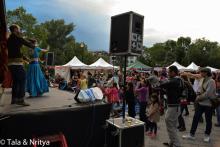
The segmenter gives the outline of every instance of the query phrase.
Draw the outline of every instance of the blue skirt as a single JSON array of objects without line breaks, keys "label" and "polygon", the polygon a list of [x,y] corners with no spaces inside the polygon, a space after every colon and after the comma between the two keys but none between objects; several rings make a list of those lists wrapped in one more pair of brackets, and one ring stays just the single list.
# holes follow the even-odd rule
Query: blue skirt
[{"label": "blue skirt", "polygon": [[27,71],[27,77],[26,86],[26,90],[30,95],[31,96],[35,97],[37,96],[41,96],[43,93],[48,92],[49,92],[49,89],[47,81],[44,76],[44,75],[41,70],[40,66],[38,62],[35,61],[30,63]]}]

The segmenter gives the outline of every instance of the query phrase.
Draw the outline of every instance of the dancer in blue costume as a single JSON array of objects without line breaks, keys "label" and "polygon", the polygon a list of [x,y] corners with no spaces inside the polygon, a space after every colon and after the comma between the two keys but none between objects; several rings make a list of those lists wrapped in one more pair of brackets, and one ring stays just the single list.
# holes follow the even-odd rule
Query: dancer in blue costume
[{"label": "dancer in blue costume", "polygon": [[36,47],[36,40],[31,40],[35,45],[34,52],[33,50],[32,58],[27,71],[27,75],[26,90],[30,95],[30,97],[33,97],[42,96],[43,93],[48,92],[49,92],[49,89],[47,80],[46,80],[44,75],[41,70],[41,68],[39,64],[39,53],[42,52],[46,52],[49,50],[38,48],[40,47]]}]

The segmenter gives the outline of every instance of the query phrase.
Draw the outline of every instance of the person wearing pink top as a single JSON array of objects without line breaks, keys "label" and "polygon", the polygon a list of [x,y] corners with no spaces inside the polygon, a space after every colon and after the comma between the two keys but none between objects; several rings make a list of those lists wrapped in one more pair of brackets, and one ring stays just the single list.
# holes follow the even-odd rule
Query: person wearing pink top
[{"label": "person wearing pink top", "polygon": [[111,89],[110,94],[110,98],[113,104],[114,103],[119,102],[119,91],[117,87],[117,83],[113,83],[113,87]]},{"label": "person wearing pink top", "polygon": [[117,102],[119,102],[119,91],[117,87],[117,84],[115,83],[113,83],[113,87],[112,88],[108,88],[106,91],[107,96],[108,100],[108,102],[113,104]]},{"label": "person wearing pink top", "polygon": [[136,89],[137,90],[135,90],[138,95],[138,99],[140,107],[140,111],[139,113],[140,119],[141,121],[146,122],[147,119],[146,114],[146,108],[149,98],[149,86],[148,82],[144,80],[145,81],[141,81],[141,87]]}]

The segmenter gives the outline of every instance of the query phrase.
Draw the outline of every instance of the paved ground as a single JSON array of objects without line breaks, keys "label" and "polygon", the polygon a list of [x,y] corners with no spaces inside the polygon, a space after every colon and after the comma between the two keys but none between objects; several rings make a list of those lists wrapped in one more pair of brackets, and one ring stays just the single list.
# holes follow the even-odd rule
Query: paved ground
[{"label": "paved ground", "polygon": [[[205,127],[205,121],[204,123],[200,123],[197,129],[196,135],[196,139],[195,141],[185,140],[182,139],[182,135],[188,133],[191,127],[192,120],[194,112],[192,109],[192,106],[190,106],[190,115],[185,117],[184,115],[184,117],[186,125],[187,130],[184,133],[180,132],[179,135],[183,147],[220,147],[220,128],[218,128],[213,125],[211,136],[211,143],[204,143],[203,140],[204,133]],[[163,147],[162,143],[168,141],[168,135],[166,129],[164,118],[164,116],[162,116],[160,121],[158,125],[158,136],[154,139],[149,138],[146,134],[145,137],[145,147]],[[214,116],[213,119],[213,124],[216,123],[216,116]],[[217,144],[218,141],[219,143],[219,145],[215,145]]]}]

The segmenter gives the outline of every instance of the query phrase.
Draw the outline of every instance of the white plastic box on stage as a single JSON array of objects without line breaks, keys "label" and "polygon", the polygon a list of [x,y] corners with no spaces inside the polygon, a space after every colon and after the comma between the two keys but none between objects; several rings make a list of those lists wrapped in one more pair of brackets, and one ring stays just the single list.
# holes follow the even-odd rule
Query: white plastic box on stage
[{"label": "white plastic box on stage", "polygon": [[102,100],[103,98],[103,94],[100,88],[96,87],[92,88],[84,90],[80,90],[80,91],[77,97],[78,97],[78,100],[82,103],[92,102],[96,100]]}]

